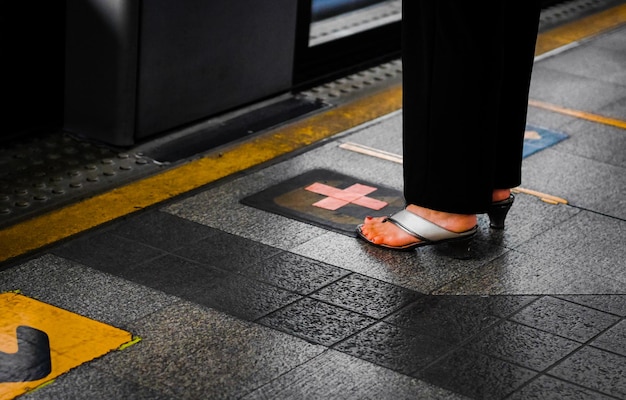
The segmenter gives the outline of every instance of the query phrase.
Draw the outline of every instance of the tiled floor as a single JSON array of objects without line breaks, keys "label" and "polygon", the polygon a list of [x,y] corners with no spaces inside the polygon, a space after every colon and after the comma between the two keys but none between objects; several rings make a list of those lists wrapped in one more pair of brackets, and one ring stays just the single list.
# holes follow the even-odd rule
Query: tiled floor
[{"label": "tiled floor", "polygon": [[[623,129],[531,107],[528,123],[568,134],[568,139],[525,158],[523,187],[566,198],[570,204],[551,205],[527,194],[519,194],[503,232],[490,230],[483,215],[469,261],[452,258],[445,249],[427,247],[411,253],[394,253],[371,247],[353,237],[240,204],[241,199],[278,183],[320,167],[392,188],[401,189],[401,165],[344,150],[337,145],[348,141],[399,154],[401,114],[396,113],[339,136],[305,153],[224,181],[70,239],[0,273],[0,291],[20,290],[27,295],[134,333],[142,341],[84,364],[24,398],[249,399],[626,399],[626,248],[622,233],[626,231],[626,134]],[[626,120],[626,28],[621,28],[536,64],[530,98]]]}]

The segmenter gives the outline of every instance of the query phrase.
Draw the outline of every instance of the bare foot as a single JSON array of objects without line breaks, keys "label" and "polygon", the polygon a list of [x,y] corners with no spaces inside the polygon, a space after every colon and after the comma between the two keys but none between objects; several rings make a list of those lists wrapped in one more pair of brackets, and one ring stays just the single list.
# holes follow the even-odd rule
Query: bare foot
[{"label": "bare foot", "polygon": [[[364,223],[361,227],[361,231],[366,238],[373,243],[396,247],[408,245],[419,242],[419,240],[394,224],[385,222],[386,217],[379,217],[375,218],[369,217],[364,220]],[[458,233],[466,231],[473,228],[477,224],[477,219],[476,215],[456,214],[441,212],[414,205],[408,205],[405,209],[445,229]]]},{"label": "bare foot", "polygon": [[495,189],[492,194],[492,201],[495,202],[502,201],[507,199],[510,197],[511,191],[510,189]]}]

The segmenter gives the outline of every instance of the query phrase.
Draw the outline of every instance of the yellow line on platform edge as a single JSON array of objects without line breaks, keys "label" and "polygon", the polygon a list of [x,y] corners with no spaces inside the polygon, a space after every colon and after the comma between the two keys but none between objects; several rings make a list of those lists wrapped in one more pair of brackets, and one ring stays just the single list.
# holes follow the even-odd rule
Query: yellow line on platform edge
[{"label": "yellow line on platform edge", "polygon": [[336,107],[243,142],[212,151],[202,158],[174,167],[156,175],[120,187],[110,191],[0,230],[0,263],[20,256],[92,228],[182,194],[302,148],[364,123],[395,111],[401,108],[402,90],[399,84],[348,104]]},{"label": "yellow line on platform edge", "polygon": [[581,40],[589,38],[610,30],[619,26],[626,22],[626,3],[589,16],[579,20],[553,29],[538,35],[535,55],[540,55]]}]

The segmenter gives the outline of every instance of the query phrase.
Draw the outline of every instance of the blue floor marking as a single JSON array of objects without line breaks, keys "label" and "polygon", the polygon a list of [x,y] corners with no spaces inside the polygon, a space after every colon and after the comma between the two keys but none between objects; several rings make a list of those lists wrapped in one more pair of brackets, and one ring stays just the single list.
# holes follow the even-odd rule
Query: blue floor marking
[{"label": "blue floor marking", "polygon": [[[535,153],[551,146],[569,137],[565,133],[552,131],[542,128],[526,125],[527,136],[524,140],[523,151],[523,159]],[[532,135],[528,135],[528,132],[535,132],[539,135],[536,137],[532,137]]]}]

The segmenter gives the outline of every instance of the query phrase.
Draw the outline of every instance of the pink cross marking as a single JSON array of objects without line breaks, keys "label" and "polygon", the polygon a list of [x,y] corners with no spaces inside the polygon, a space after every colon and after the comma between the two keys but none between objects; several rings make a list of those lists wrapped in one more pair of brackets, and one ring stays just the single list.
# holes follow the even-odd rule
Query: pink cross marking
[{"label": "pink cross marking", "polygon": [[360,184],[355,184],[345,189],[340,189],[317,182],[304,189],[327,197],[313,204],[313,206],[329,210],[334,211],[349,204],[354,204],[375,210],[379,210],[385,207],[388,203],[368,197],[367,195],[377,190],[376,188]]}]

